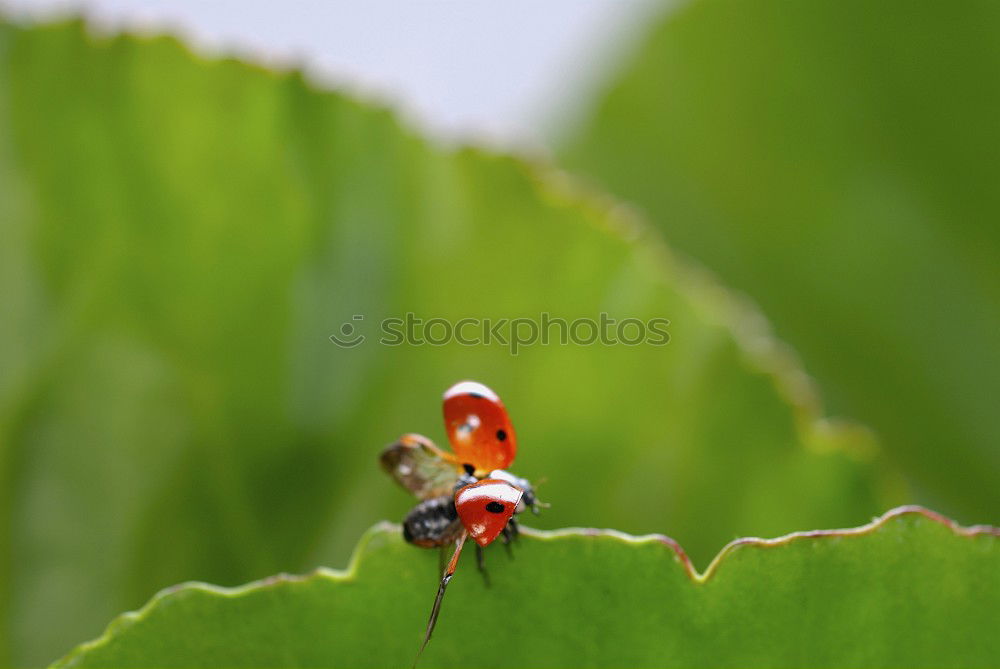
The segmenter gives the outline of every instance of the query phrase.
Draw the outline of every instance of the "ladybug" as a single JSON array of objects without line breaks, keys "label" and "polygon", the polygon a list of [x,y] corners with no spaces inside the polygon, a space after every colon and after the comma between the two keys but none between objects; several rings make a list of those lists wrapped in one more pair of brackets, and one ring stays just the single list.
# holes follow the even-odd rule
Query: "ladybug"
[{"label": "ladybug", "polygon": [[403,537],[408,543],[427,548],[455,546],[452,556],[445,567],[418,656],[424,650],[434,629],[446,588],[453,575],[466,540],[471,537],[477,545],[477,562],[483,574],[483,548],[500,537],[507,546],[519,536],[515,515],[529,508],[536,514],[545,505],[539,502],[530,482],[505,471],[516,455],[516,437],[506,409],[496,394],[484,384],[464,380],[450,387],[443,395],[443,411],[446,432],[454,453],[441,450],[428,438],[418,434],[405,434],[383,451],[380,457],[381,467],[402,486],[421,500],[407,515],[403,522]]}]

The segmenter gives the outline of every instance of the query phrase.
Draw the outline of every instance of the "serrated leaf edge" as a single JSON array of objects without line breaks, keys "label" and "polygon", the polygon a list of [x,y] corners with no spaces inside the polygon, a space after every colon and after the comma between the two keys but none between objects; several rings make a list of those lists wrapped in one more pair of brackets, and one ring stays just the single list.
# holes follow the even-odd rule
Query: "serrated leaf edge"
[{"label": "serrated leaf edge", "polygon": [[[632,535],[612,529],[578,528],[565,528],[554,530],[539,530],[523,527],[522,534],[544,541],[554,541],[569,537],[609,538],[632,544],[659,543],[668,548],[695,586],[706,583],[721,567],[727,556],[740,550],[776,548],[800,541],[844,537],[862,536],[876,531],[894,520],[909,515],[919,516],[944,526],[958,536],[971,537],[986,535],[1000,538],[1000,527],[986,525],[962,526],[946,516],[917,505],[907,505],[894,508],[859,527],[839,529],[800,531],[769,539],[753,537],[738,538],[725,545],[702,573],[698,572],[679,543],[664,534]],[[110,623],[101,636],[78,646],[54,663],[52,667],[73,667],[75,659],[111,641],[116,634],[142,619],[164,599],[182,591],[196,590],[227,598],[235,598],[255,591],[274,587],[291,582],[304,582],[319,578],[340,581],[353,581],[368,545],[378,537],[401,532],[398,524],[383,521],[373,526],[363,534],[352,554],[347,567],[343,570],[321,567],[302,575],[282,573],[235,587],[224,587],[201,582],[186,582],[163,589],[155,595],[140,609],[119,615]]]}]

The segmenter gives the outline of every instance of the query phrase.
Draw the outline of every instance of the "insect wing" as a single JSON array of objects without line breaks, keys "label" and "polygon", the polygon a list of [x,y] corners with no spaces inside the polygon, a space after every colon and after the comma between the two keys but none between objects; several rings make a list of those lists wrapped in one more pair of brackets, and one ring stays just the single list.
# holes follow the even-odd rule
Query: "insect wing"
[{"label": "insect wing", "polygon": [[383,469],[404,488],[412,493],[418,498],[424,500],[436,497],[452,495],[461,473],[454,456],[439,449],[427,438],[417,434],[406,434],[385,449],[380,456],[380,463]]},{"label": "insect wing", "polygon": [[446,431],[458,462],[471,464],[481,475],[495,469],[506,469],[514,459],[516,452],[516,439],[507,411],[497,395],[485,385],[471,381],[463,381],[449,388],[444,395],[443,409]]}]

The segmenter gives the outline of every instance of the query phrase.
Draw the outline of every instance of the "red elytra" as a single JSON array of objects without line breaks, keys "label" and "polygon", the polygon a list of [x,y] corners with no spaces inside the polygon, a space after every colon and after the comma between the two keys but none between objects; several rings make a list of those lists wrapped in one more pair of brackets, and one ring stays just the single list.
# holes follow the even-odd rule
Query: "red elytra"
[{"label": "red elytra", "polygon": [[506,409],[496,393],[483,384],[472,381],[464,381],[455,384],[444,393],[443,411],[446,431],[458,462],[471,464],[477,471],[483,473],[498,469],[506,469],[512,462],[516,454],[516,437]]},{"label": "red elytra", "polygon": [[486,546],[497,538],[514,514],[524,492],[505,481],[495,479],[485,479],[461,488],[455,495],[455,504],[460,519],[467,532],[481,546]]}]

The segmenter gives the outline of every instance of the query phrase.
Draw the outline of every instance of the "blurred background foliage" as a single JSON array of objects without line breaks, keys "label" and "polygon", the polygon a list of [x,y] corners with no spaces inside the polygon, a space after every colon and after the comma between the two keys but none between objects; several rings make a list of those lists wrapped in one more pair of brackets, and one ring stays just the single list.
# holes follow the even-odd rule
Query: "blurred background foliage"
[{"label": "blurred background foliage", "polygon": [[760,2],[710,1],[689,3],[654,26],[623,67],[578,117],[583,120],[562,138],[564,164],[641,207],[675,248],[706,264],[728,284],[748,293],[771,319],[778,335],[794,346],[821,387],[830,412],[859,419],[875,429],[893,460],[908,473],[919,499],[966,522],[996,521],[1000,502],[1000,230],[1000,5],[981,1],[963,4],[887,2],[795,3],[767,0]]},{"label": "blurred background foliage", "polygon": [[[230,60],[201,62],[172,39],[93,38],[80,23],[0,28],[0,532],[0,664],[38,664],[53,659],[162,587],[191,578],[230,586],[281,571],[343,565],[362,531],[379,518],[399,519],[412,503],[374,465],[380,448],[404,431],[419,431],[443,443],[439,393],[459,378],[481,379],[502,394],[519,433],[518,473],[545,481],[539,493],[554,506],[532,524],[608,526],[635,533],[663,532],[679,540],[701,568],[729,538],[862,523],[896,502],[927,500],[970,521],[994,521],[998,471],[988,384],[995,384],[997,291],[986,220],[992,200],[947,210],[986,185],[986,146],[940,134],[931,105],[955,104],[931,96],[914,105],[917,85],[846,38],[857,22],[890,20],[849,7],[825,21],[790,9],[759,14],[735,4],[694,3],[666,20],[566,143],[566,161],[643,206],[662,235],[617,202],[543,165],[473,150],[444,152],[401,127],[390,112],[309,88],[297,73],[277,74]],[[377,322],[410,312],[425,318],[598,317],[670,318],[668,346],[532,346],[513,357],[504,346],[379,346]],[[663,237],[760,301],[823,384],[838,416],[869,418],[877,431],[825,415],[817,389],[755,308],[664,245]],[[930,27],[916,21],[892,27],[891,39],[931,62]],[[369,341],[351,350],[328,339],[357,313]],[[844,66],[813,32],[840,28]],[[857,76],[878,104],[823,85],[825,75],[846,90]],[[992,46],[963,38],[954,63]],[[983,158],[962,168],[956,161],[978,148]],[[932,69],[956,88],[973,81]],[[882,84],[853,69],[868,65],[882,74]],[[687,84],[683,106],[672,108],[673,90]],[[981,23],[946,28],[980,34]],[[751,27],[775,37],[752,40]]]}]

